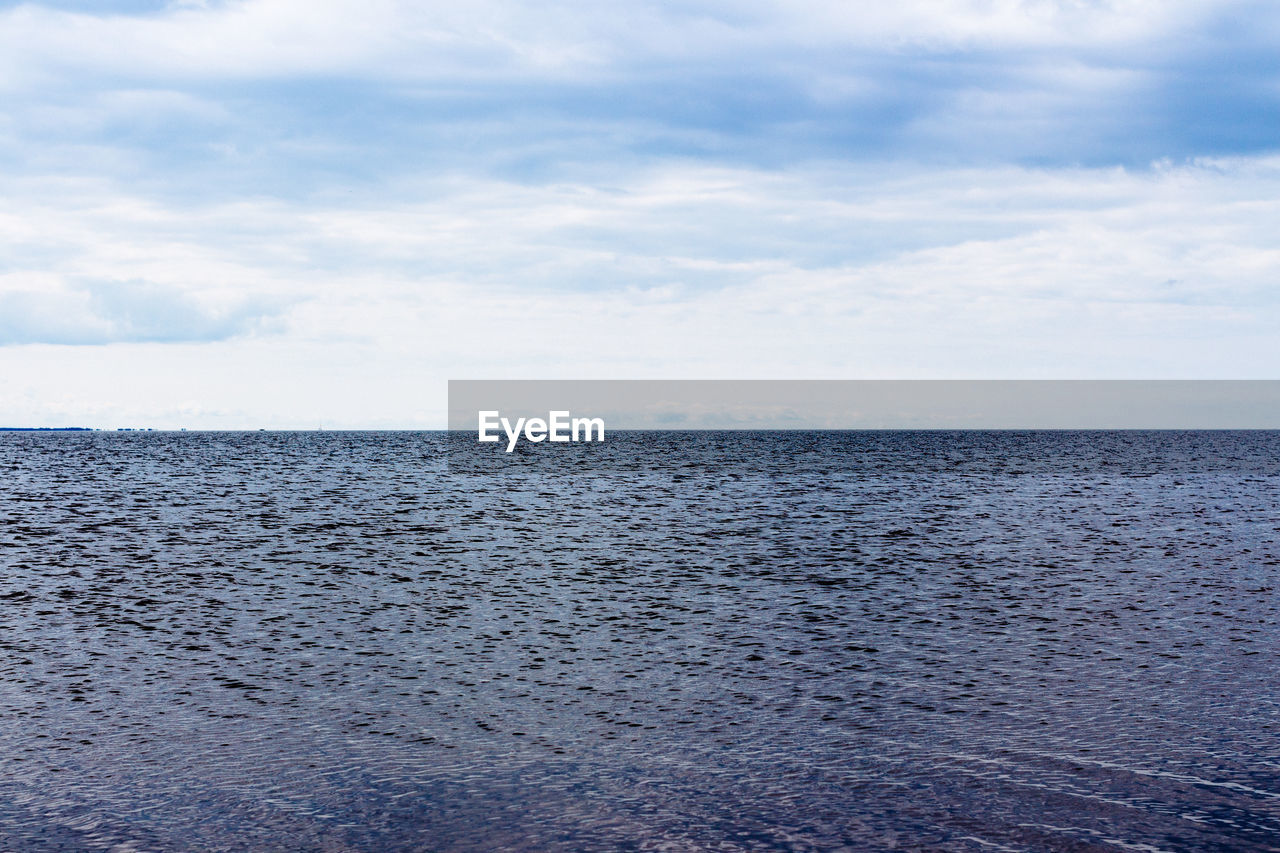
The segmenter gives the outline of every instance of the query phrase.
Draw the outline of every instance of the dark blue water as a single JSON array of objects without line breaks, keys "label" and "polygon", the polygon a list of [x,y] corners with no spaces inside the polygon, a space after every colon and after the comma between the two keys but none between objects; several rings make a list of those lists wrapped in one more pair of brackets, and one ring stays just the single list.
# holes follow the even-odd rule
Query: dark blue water
[{"label": "dark blue water", "polygon": [[1280,850],[1280,433],[803,433],[613,434],[603,446],[526,445],[512,456],[446,449],[441,433],[99,434],[0,435],[0,850],[808,850]]}]

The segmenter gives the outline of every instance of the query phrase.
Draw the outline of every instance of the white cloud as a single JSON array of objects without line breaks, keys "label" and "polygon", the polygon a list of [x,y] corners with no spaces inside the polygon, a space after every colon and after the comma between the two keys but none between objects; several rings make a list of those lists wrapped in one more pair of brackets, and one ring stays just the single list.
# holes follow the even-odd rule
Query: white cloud
[{"label": "white cloud", "polygon": [[[537,186],[458,178],[403,187],[396,202],[379,195],[339,206],[261,200],[202,206],[161,205],[100,182],[58,185],[56,194],[34,179],[6,185],[0,226],[0,302],[9,323],[60,341],[58,322],[103,323],[102,340],[155,340],[168,323],[191,339],[228,338],[204,344],[131,344],[78,348],[31,345],[0,347],[0,423],[43,423],[58,414],[95,425],[214,426],[434,426],[442,422],[443,381],[450,377],[1270,377],[1280,351],[1276,295],[1280,258],[1270,223],[1280,220],[1280,160],[1257,158],[1162,166],[1151,171],[1026,169],[854,172],[836,166],[779,173],[684,164],[637,174],[613,188],[573,184]],[[125,289],[115,307],[84,289],[90,275],[97,281],[148,282]],[[253,309],[282,312],[274,328],[255,323]],[[128,388],[106,380],[113,373],[132,376]],[[64,389],[69,396],[42,397],[39,388]]]},{"label": "white cloud", "polygon": [[[226,3],[176,4],[158,15],[77,14],[27,4],[0,11],[0,86],[7,98],[0,124],[0,158],[25,174],[131,177],[158,193],[235,197],[343,191],[363,181],[410,181],[425,173],[565,178],[586,183],[594,175],[691,156],[706,163],[790,166],[828,159],[860,164],[909,157],[924,163],[1142,163],[1159,157],[1268,151],[1267,127],[1256,119],[1275,107],[1264,35],[1280,16],[1256,11],[1233,21],[1244,3],[967,0],[871,5],[822,0],[596,4],[576,0],[539,4],[492,0],[466,4],[385,0],[241,0]],[[1211,113],[1223,132],[1215,137],[1200,116]]]},{"label": "white cloud", "polygon": [[646,61],[699,60],[729,55],[786,56],[801,48],[931,49],[1099,47],[1127,43],[1156,44],[1170,31],[1185,31],[1222,6],[1197,0],[1074,2],[1070,0],[911,0],[890,4],[854,4],[832,0],[789,0],[609,5],[585,2],[527,3],[485,0],[464,4],[399,0],[246,0],[216,4],[176,4],[164,15],[94,15],[22,5],[0,13],[0,59],[10,85],[78,68],[128,77],[169,80],[202,77],[244,78],[337,73],[400,79],[600,71]]},{"label": "white cloud", "polygon": [[[70,14],[31,4],[0,10],[0,161],[0,422],[188,426],[439,425],[447,376],[749,377],[998,376],[1270,377],[1276,361],[1280,160],[1263,156],[1170,161],[1139,169],[1077,167],[1189,152],[1266,150],[1256,117],[1274,88],[1257,56],[1280,17],[1257,11],[1223,30],[1240,4],[1183,0],[917,0],[875,5],[819,0],[692,0],[680,3],[422,3],[405,0],[235,0],[175,3],[156,15]],[[1198,117],[1211,111],[1223,131],[1216,140]]]},{"label": "white cloud", "polygon": [[234,298],[229,306],[223,293],[215,300],[201,299],[180,288],[160,286],[144,281],[126,281],[87,281],[41,287],[15,287],[12,281],[0,294],[0,346],[29,344],[100,345],[118,342],[173,342],[226,340],[262,329],[281,312],[280,302],[261,298]]},{"label": "white cloud", "polygon": [[421,78],[466,72],[469,77],[484,77],[517,69],[549,69],[593,57],[591,48],[572,39],[582,29],[562,13],[511,3],[425,4],[372,0],[249,0],[210,6],[179,6],[164,14],[143,16],[99,15],[51,10],[28,4],[0,13],[0,54],[9,84],[32,83],[79,69],[131,79],[177,81],[207,78],[244,79],[318,74]]}]

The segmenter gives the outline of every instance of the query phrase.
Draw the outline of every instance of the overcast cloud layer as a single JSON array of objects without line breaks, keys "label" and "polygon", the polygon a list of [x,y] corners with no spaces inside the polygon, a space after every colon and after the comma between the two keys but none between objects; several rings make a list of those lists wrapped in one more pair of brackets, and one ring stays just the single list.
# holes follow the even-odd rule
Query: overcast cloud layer
[{"label": "overcast cloud layer", "polygon": [[735,378],[1275,378],[1280,345],[1280,6],[1191,0],[899,2],[890,10],[817,0],[610,4],[313,0],[0,4],[0,424],[187,427],[442,427],[446,377]]}]

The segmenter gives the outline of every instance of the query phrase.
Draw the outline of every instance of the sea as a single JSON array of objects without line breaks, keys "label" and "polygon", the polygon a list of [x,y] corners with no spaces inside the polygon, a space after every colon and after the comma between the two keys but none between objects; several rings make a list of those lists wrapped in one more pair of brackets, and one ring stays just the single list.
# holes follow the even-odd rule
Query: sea
[{"label": "sea", "polygon": [[1259,851],[1280,849],[1280,432],[799,432],[612,432],[602,444],[522,445],[513,453],[444,432],[7,433],[0,436],[0,850],[603,851]]}]

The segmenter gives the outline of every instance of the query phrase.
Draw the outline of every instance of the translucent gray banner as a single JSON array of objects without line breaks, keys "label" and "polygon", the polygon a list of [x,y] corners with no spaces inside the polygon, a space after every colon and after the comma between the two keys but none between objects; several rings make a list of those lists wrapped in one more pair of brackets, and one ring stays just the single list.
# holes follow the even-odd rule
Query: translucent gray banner
[{"label": "translucent gray banner", "polygon": [[549,423],[549,431],[567,435],[574,420],[602,420],[607,430],[979,429],[1280,429],[1280,380],[520,380],[450,380],[449,385],[449,430],[477,432],[484,411],[492,434],[502,434],[501,420]]}]

